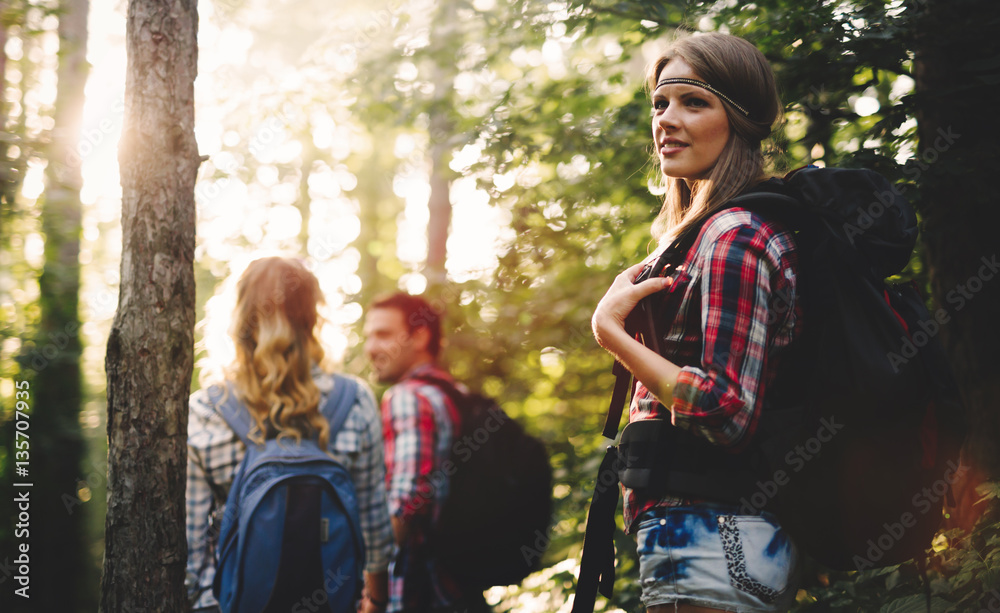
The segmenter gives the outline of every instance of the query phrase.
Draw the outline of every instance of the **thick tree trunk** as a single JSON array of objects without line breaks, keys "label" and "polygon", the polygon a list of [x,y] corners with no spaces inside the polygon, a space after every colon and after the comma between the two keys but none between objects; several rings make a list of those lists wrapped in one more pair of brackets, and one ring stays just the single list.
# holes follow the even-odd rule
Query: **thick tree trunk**
[{"label": "thick tree trunk", "polygon": [[185,485],[187,404],[193,364],[193,331],[195,316],[195,283],[193,269],[195,225],[194,187],[199,160],[194,134],[194,81],[197,69],[197,8],[195,0],[131,0],[128,9],[127,34],[128,63],[125,102],[125,126],[119,155],[123,192],[123,246],[119,303],[107,348],[109,471],[105,558],[101,611],[186,611],[187,605],[183,586],[186,558],[184,489]]},{"label": "thick tree trunk", "polygon": [[80,162],[75,150],[80,134],[88,67],[86,61],[88,0],[64,0],[60,6],[58,33],[60,41],[57,94],[45,192],[42,202],[41,221],[45,239],[45,264],[39,279],[41,319],[34,350],[28,366],[35,371],[35,442],[39,452],[34,467],[35,494],[39,498],[37,522],[50,537],[33,540],[36,553],[30,610],[47,611],[62,609],[67,602],[81,602],[82,569],[87,568],[82,537],[82,513],[77,503],[77,482],[84,445],[79,420],[82,398],[81,350],[78,302],[80,282],[81,186]]},{"label": "thick tree trunk", "polygon": [[[959,497],[973,502],[977,497],[969,492],[981,478],[1000,478],[1000,323],[996,318],[1000,304],[1000,218],[995,173],[1000,161],[995,137],[1000,133],[1000,116],[996,111],[1000,102],[1000,76],[995,59],[1000,56],[1000,44],[991,26],[1000,20],[1000,4],[994,2],[929,0],[915,4],[916,48],[915,71],[918,109],[919,161],[908,170],[920,185],[920,207],[924,215],[923,242],[935,301],[951,317],[941,334],[955,370],[968,410],[970,435],[965,449],[973,466],[972,481],[959,485]],[[960,524],[969,522],[976,515],[967,508],[959,510]]]}]

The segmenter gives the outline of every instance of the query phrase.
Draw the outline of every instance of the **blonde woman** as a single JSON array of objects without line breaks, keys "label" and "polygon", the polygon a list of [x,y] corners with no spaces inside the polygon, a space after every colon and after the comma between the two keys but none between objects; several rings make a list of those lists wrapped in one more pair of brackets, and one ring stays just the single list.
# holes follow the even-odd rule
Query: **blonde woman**
[{"label": "blonde woman", "polygon": [[[778,370],[784,350],[795,338],[801,323],[795,295],[797,262],[793,236],[779,224],[739,207],[717,212],[718,207],[765,180],[761,147],[782,110],[771,69],[763,55],[746,40],[723,34],[701,34],[682,39],[670,46],[647,73],[652,105],[651,129],[659,168],[666,184],[665,201],[652,229],[662,249],[687,228],[704,222],[694,243],[672,275],[634,282],[659,253],[619,274],[593,314],[593,331],[600,345],[615,356],[639,381],[629,412],[629,422],[662,418],[680,444],[707,447],[711,463],[741,469],[730,453],[745,448],[755,432],[765,389]],[[651,613],[720,611],[773,612],[787,610],[795,596],[796,547],[773,515],[765,512],[748,516],[739,506],[673,492],[654,496],[625,487],[624,517],[627,531],[637,537],[643,603]],[[640,300],[653,294],[657,303],[655,324],[661,352],[654,352],[625,331],[625,320]],[[794,308],[774,306],[777,299],[791,297]]]},{"label": "blonde woman", "polygon": [[[371,390],[361,382],[343,427],[331,438],[329,425],[318,409],[333,391],[336,378],[320,367],[325,354],[317,336],[318,310],[324,299],[316,277],[298,260],[271,256],[252,262],[240,277],[230,333],[236,349],[235,361],[225,370],[226,387],[252,419],[250,439],[317,437],[319,445],[347,468],[356,489],[361,530],[367,551],[364,598],[359,610],[369,612],[383,610],[387,599],[387,569],[392,537],[386,500],[384,454],[379,413]],[[188,433],[187,506],[188,555],[186,585],[193,610],[219,610],[212,592],[218,531],[211,518],[219,517],[237,468],[246,453],[246,447],[220,414],[216,396],[210,396],[207,387],[191,395]]]}]

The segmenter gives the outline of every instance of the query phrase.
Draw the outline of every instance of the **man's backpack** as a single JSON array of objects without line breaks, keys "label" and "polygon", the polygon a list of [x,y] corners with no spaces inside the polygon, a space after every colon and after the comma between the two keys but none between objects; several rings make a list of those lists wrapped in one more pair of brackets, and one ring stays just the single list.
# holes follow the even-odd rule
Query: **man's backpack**
[{"label": "man's backpack", "polygon": [[[362,587],[365,551],[360,528],[355,488],[349,472],[310,439],[270,438],[261,446],[248,438],[254,420],[231,389],[217,410],[248,448],[237,472],[227,499],[219,537],[218,558],[213,590],[223,612],[286,612],[306,603],[310,611],[345,613],[354,611]],[[336,375],[334,388],[320,412],[330,423],[330,441],[334,440],[354,405],[358,388],[357,381]],[[221,389],[213,388],[219,400]]]},{"label": "man's backpack", "polygon": [[493,399],[477,394],[460,391],[451,381],[432,376],[417,376],[417,380],[436,386],[446,394],[455,406],[461,418],[461,430],[454,439],[449,464],[443,468],[450,478],[449,493],[432,528],[430,538],[432,555],[463,586],[480,591],[495,586],[518,584],[529,574],[540,568],[540,560],[549,542],[548,532],[552,511],[552,473],[544,443],[527,433],[521,425],[507,415]]},{"label": "man's backpack", "polygon": [[[600,582],[601,593],[610,596],[613,579],[613,516],[618,497],[605,484],[613,479],[655,498],[665,494],[737,504],[743,513],[776,512],[803,552],[833,569],[859,570],[890,565],[923,556],[941,522],[943,501],[964,469],[957,461],[964,430],[961,401],[937,334],[947,315],[941,311],[931,317],[913,284],[891,285],[884,278],[899,273],[908,262],[917,236],[916,218],[906,200],[879,174],[865,170],[807,168],[767,182],[727,203],[724,208],[743,207],[794,230],[799,258],[798,288],[803,314],[803,332],[784,356],[781,371],[765,395],[757,431],[745,450],[735,455],[657,419],[627,425],[618,445],[606,454],[588,520],[584,557],[574,612],[590,611]],[[698,225],[675,240],[649,272],[666,276],[683,261],[702,226]],[[655,294],[634,311],[630,326],[650,347],[658,344]],[[604,435],[614,439],[632,377],[616,363],[617,382]]]}]

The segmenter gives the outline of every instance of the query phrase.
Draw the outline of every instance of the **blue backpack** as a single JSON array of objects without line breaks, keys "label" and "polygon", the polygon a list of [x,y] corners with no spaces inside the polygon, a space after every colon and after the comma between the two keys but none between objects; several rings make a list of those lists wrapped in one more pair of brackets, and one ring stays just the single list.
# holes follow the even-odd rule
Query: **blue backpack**
[{"label": "blue backpack", "polygon": [[[360,530],[358,507],[354,484],[347,470],[323,451],[314,439],[269,439],[261,446],[247,438],[254,420],[232,391],[217,409],[248,449],[237,471],[227,499],[220,530],[217,567],[212,590],[223,612],[244,613],[287,612],[303,606],[308,610],[335,613],[353,612],[362,587],[365,552]],[[358,387],[354,380],[336,375],[334,389],[320,411],[330,424],[330,441],[334,440],[353,407]],[[222,391],[216,387],[209,394],[220,401]]]}]

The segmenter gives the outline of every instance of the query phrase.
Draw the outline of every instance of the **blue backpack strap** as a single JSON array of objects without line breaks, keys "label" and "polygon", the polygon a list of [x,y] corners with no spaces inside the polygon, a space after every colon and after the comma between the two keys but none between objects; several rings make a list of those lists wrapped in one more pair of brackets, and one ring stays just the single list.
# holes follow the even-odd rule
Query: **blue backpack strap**
[{"label": "blue backpack strap", "polygon": [[[228,382],[225,387],[213,386],[208,389],[209,396],[215,404],[217,410],[229,426],[245,445],[250,446],[249,434],[255,423],[249,411],[241,401],[237,398],[235,388]],[[225,396],[224,402],[219,403],[223,396]]]},{"label": "blue backpack strap", "polygon": [[[326,402],[320,407],[320,411],[330,424],[330,441],[343,426],[357,397],[358,383],[352,378],[334,374],[334,386]],[[234,388],[227,384],[226,389],[215,385],[209,388],[208,393],[213,402],[218,402],[225,393],[225,401],[217,404],[216,408],[227,424],[246,446],[251,445],[249,434],[255,424],[250,413],[236,396]]]},{"label": "blue backpack strap", "polygon": [[344,425],[355,403],[359,386],[356,380],[345,376],[334,374],[334,387],[326,401],[320,408],[321,412],[330,424],[329,441],[332,443],[336,435]]}]

